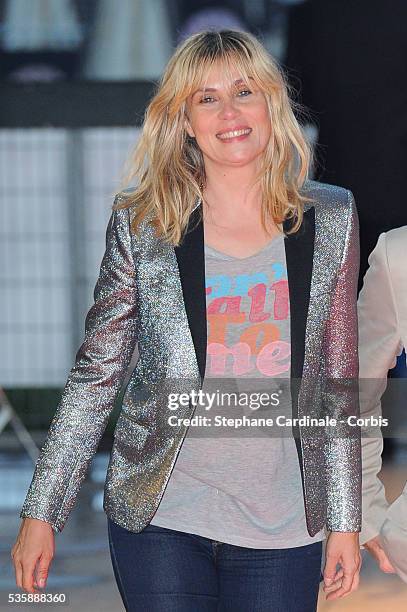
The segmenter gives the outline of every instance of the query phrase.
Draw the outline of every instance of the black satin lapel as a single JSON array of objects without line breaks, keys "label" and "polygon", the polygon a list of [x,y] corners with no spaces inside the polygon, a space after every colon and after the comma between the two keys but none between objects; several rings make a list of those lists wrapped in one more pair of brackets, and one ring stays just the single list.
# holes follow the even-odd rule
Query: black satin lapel
[{"label": "black satin lapel", "polygon": [[[285,246],[290,303],[291,349],[291,379],[292,413],[293,418],[298,417],[298,401],[300,385],[304,365],[306,325],[310,296],[311,279],[312,275],[315,234],[315,208],[313,207],[304,213],[304,219],[299,231],[285,237]],[[293,425],[292,430],[298,454],[300,471],[303,487],[305,492],[305,483],[299,425]],[[284,224],[284,231],[288,230],[291,222],[287,220]]]},{"label": "black satin lapel", "polygon": [[174,248],[178,264],[186,312],[196,354],[197,361],[202,381],[204,380],[205,371],[207,344],[207,330],[205,284],[204,239],[203,226],[200,214],[200,205],[191,214],[188,227],[181,244]]},{"label": "black satin lapel", "polygon": [[[302,375],[305,351],[305,337],[307,317],[310,297],[310,292],[313,262],[315,231],[315,208],[311,207],[304,214],[304,219],[299,231],[285,237],[285,245],[290,303],[291,347],[291,377],[300,379]],[[289,220],[283,224],[286,231],[289,227]]]}]

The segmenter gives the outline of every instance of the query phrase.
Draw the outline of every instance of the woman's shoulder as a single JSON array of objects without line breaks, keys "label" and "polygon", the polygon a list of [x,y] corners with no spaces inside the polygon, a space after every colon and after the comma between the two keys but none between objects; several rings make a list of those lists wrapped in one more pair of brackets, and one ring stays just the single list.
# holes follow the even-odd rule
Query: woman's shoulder
[{"label": "woman's shoulder", "polygon": [[126,209],[130,209],[132,205],[131,200],[132,200],[132,196],[136,190],[131,187],[130,188],[126,188],[116,193],[114,197],[113,208],[114,209],[120,210],[124,208]]},{"label": "woman's shoulder", "polygon": [[135,201],[134,195],[136,192],[136,188],[132,187],[123,189],[115,194],[113,203],[112,210],[115,211],[117,216],[128,219],[131,224],[135,216],[140,210],[140,203]]},{"label": "woman's shoulder", "polygon": [[113,213],[118,221],[126,226],[138,248],[142,248],[144,245],[156,240],[153,211],[146,210],[141,199],[134,196],[137,192],[136,188],[131,187],[122,190],[116,193],[112,207]]},{"label": "woman's shoulder", "polygon": [[327,238],[323,243],[323,248],[330,252],[332,256],[340,257],[340,255],[347,242],[350,235],[357,235],[359,226],[358,215],[353,195],[349,189],[335,185],[313,181],[307,181],[305,194],[313,200],[307,206],[313,206],[315,211],[315,222],[319,232]]},{"label": "woman's shoulder", "polygon": [[312,199],[308,204],[308,206],[315,206],[317,212],[322,212],[328,209],[332,210],[332,208],[338,209],[349,210],[352,208],[353,200],[353,194],[349,189],[336,185],[321,182],[313,180],[307,180],[304,184],[301,191],[306,196]]}]

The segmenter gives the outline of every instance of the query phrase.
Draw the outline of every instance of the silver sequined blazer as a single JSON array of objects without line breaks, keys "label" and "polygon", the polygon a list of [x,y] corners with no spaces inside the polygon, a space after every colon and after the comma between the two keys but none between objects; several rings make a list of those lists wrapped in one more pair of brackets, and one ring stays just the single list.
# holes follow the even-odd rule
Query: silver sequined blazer
[{"label": "silver sequined blazer", "polygon": [[[177,429],[168,424],[167,393],[201,389],[205,373],[207,334],[205,300],[204,239],[198,199],[181,246],[173,247],[156,238],[148,219],[143,222],[139,236],[129,232],[131,209],[113,210],[106,232],[106,247],[94,293],[94,302],[86,317],[85,334],[40,455],[20,516],[37,518],[49,522],[55,531],[62,531],[104,430],[138,342],[139,358],[129,380],[116,426],[104,490],[104,510],[114,522],[134,532],[139,532],[151,521],[163,494],[187,430],[184,426]],[[356,300],[359,259],[358,220],[351,192],[339,187],[308,181],[302,190],[314,200],[307,205],[300,231],[285,237],[290,302],[291,334],[291,380],[294,416],[335,416],[339,418],[358,413],[358,401],[346,384],[358,375]],[[361,485],[360,438],[344,431],[313,433],[305,426],[293,428],[301,473],[308,533],[312,536],[325,526],[330,531],[361,531]],[[190,403],[178,416],[192,417],[194,406]],[[344,384],[326,384],[333,380]]]}]

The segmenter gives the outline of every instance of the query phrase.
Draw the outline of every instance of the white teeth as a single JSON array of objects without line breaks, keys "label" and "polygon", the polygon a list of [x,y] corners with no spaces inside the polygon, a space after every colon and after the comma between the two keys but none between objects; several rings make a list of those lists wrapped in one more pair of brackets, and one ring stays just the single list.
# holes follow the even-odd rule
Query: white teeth
[{"label": "white teeth", "polygon": [[251,128],[247,128],[249,129],[238,130],[220,134],[217,136],[221,139],[226,139],[239,136],[244,134],[248,134],[251,132]]}]

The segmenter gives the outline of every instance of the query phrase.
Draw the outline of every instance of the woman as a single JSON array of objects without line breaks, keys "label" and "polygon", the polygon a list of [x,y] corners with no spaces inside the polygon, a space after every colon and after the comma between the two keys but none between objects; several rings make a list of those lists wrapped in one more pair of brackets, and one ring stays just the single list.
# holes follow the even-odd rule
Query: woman
[{"label": "woman", "polygon": [[39,576],[45,581],[53,548],[53,532],[62,530],[119,391],[136,342],[141,354],[128,384],[116,428],[105,488],[104,508],[108,516],[109,539],[114,572],[127,610],[316,610],[324,528],[329,529],[324,577],[328,600],[344,596],[357,587],[360,562],[358,535],[360,528],[360,440],[294,424],[295,437],[277,436],[220,439],[192,439],[190,423],[201,391],[209,379],[234,382],[244,388],[253,380],[281,392],[288,376],[293,417],[344,416],[356,410],[350,393],[322,387],[322,380],[357,377],[356,316],[356,282],[358,270],[357,219],[352,194],[345,189],[307,181],[310,153],[293,113],[282,74],[259,42],[248,33],[226,31],[195,34],[178,47],[148,108],[128,179],[139,178],[137,189],[123,192],[117,199],[107,230],[106,250],[95,291],[95,303],[87,315],[86,332],[43,449],[21,515],[25,519],[13,551],[18,585],[32,592],[34,564],[40,558]]}]

